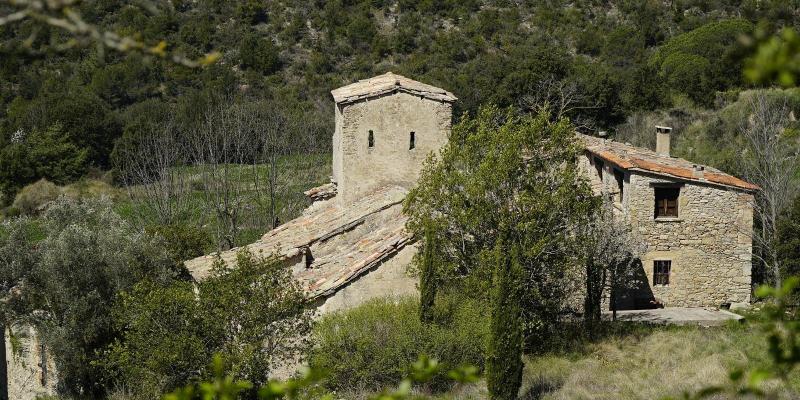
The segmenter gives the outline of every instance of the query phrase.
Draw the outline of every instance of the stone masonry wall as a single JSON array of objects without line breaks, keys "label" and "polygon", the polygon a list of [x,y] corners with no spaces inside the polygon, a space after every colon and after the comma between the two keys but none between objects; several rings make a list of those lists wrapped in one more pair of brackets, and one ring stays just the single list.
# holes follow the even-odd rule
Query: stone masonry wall
[{"label": "stone masonry wall", "polygon": [[[602,180],[596,171],[593,158],[582,156],[578,164],[587,176],[594,192],[598,194],[603,193],[613,199],[617,211],[625,218],[648,245],[647,253],[642,257],[642,276],[646,276],[649,287],[635,295],[640,297],[651,296],[667,307],[717,307],[726,303],[746,303],[750,301],[751,286],[752,228],[753,219],[752,194],[736,189],[668,178],[637,171],[625,173],[622,199],[613,173],[615,166],[605,161]],[[678,218],[655,219],[655,186],[675,184],[681,184],[678,205]],[[670,281],[668,286],[653,286],[654,260],[671,260]]]},{"label": "stone masonry wall", "polygon": [[[344,105],[337,105],[337,117],[333,148],[334,152],[333,161],[334,179],[337,183],[337,200],[345,202],[356,200],[364,193],[382,186],[392,184],[410,188],[415,184],[425,161],[429,154],[438,150],[447,142],[451,126],[453,105],[401,92],[397,92]],[[368,133],[372,129],[374,137],[374,148],[368,148]],[[415,149],[409,150],[410,132],[415,132]]]},{"label": "stone masonry wall", "polygon": [[9,329],[4,332],[4,343],[6,348],[7,362],[9,399],[18,400],[32,400],[41,396],[54,395],[57,381],[55,365],[51,356],[45,355],[46,369],[42,368],[41,363],[42,359],[41,346],[35,331],[31,326],[19,326],[14,328],[14,338],[13,345]]}]

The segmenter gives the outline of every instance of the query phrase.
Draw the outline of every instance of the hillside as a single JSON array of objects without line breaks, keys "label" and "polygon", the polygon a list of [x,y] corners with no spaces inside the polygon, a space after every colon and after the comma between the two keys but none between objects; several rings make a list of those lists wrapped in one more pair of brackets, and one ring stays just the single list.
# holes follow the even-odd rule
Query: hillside
[{"label": "hillside", "polygon": [[[766,31],[799,24],[798,10],[785,1],[603,1],[411,0],[263,1],[251,0],[236,2],[214,0],[155,2],[146,7],[122,0],[80,1],[79,11],[87,21],[120,34],[133,35],[153,44],[165,39],[169,49],[193,58],[214,50],[222,52],[221,61],[207,68],[191,69],[140,56],[125,56],[108,51],[101,55],[95,47],[56,51],[47,44],[63,38],[59,32],[42,31],[29,22],[0,26],[0,188],[8,205],[17,189],[42,177],[64,185],[94,169],[107,170],[115,166],[114,149],[140,135],[145,122],[162,120],[168,114],[180,124],[192,125],[209,105],[224,99],[257,100],[299,112],[307,125],[296,134],[309,140],[302,152],[328,152],[332,117],[329,90],[351,81],[391,70],[449,89],[460,98],[455,115],[474,111],[481,103],[521,106],[569,99],[564,114],[588,129],[611,130],[637,111],[663,109],[679,102],[712,108],[720,92],[743,88],[740,59],[746,51],[737,39],[763,20]],[[47,153],[26,157],[12,145],[50,129]],[[74,161],[65,169],[45,165],[52,157]]]}]

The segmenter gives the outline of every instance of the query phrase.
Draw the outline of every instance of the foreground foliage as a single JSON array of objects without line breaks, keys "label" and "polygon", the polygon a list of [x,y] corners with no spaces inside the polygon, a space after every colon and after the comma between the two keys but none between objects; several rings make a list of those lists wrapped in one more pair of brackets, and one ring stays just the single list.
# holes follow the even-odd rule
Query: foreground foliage
[{"label": "foreground foliage", "polygon": [[219,263],[210,277],[195,285],[181,281],[162,284],[151,281],[141,281],[128,293],[122,294],[113,312],[115,325],[122,334],[104,353],[100,364],[107,372],[110,387],[135,388],[137,395],[150,398],[190,382],[210,378],[214,372],[207,369],[208,360],[215,354],[220,354],[220,362],[232,377],[263,385],[275,369],[286,363],[292,364],[298,361],[307,348],[312,312],[305,307],[304,292],[283,263],[276,259],[255,255],[243,251],[238,254],[235,265],[227,266]]},{"label": "foreground foliage", "polygon": [[[326,372],[327,376],[322,382],[325,387],[338,392],[349,392],[362,390],[375,391],[394,385],[402,379],[409,365],[424,354],[438,360],[443,369],[452,369],[465,364],[482,368],[484,364],[485,344],[488,337],[488,327],[486,323],[486,313],[479,303],[459,296],[448,295],[439,297],[436,305],[432,310],[434,323],[420,323],[417,298],[388,298],[372,300],[354,309],[333,314],[322,318],[314,330],[314,346],[308,362],[313,370]],[[426,389],[436,391],[449,388],[445,374],[435,374],[426,385]]]}]

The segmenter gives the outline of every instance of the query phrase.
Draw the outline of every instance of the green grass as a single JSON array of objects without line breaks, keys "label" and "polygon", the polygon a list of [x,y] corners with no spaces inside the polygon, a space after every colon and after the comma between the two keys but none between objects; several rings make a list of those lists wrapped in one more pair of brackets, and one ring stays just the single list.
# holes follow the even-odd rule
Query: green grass
[{"label": "green grass", "polygon": [[[328,182],[331,174],[330,154],[306,154],[302,155],[281,157],[278,161],[277,192],[275,207],[280,223],[296,218],[309,203],[302,193],[311,188]],[[242,202],[239,233],[236,239],[237,246],[254,242],[272,227],[269,218],[270,201],[266,190],[269,165],[231,165],[229,170]],[[199,227],[207,231],[211,237],[216,237],[218,222],[213,212],[206,207],[200,167],[189,166],[180,168],[186,187],[186,203],[185,212],[179,217],[180,223]],[[133,196],[123,195],[115,204],[115,210],[126,218],[155,222],[159,220],[135,194],[142,188],[132,187]],[[215,242],[207,251],[217,250]],[[261,189],[256,191],[256,178]]]},{"label": "green grass", "polygon": [[[768,362],[765,338],[756,324],[743,323],[711,328],[617,324],[606,329],[601,338],[594,341],[583,339],[567,338],[561,343],[572,342],[573,348],[558,346],[558,350],[526,356],[520,399],[574,400],[587,399],[659,399],[669,396],[680,398],[684,392],[694,393],[704,387],[725,384],[730,370],[743,367],[755,368]],[[483,381],[476,384],[458,386],[434,398],[468,400],[489,398]],[[774,381],[769,386],[777,391],[780,399],[795,399],[800,397],[800,374],[795,374],[787,387]],[[718,396],[711,399],[726,399],[731,397]],[[352,398],[367,398],[365,393]]]}]

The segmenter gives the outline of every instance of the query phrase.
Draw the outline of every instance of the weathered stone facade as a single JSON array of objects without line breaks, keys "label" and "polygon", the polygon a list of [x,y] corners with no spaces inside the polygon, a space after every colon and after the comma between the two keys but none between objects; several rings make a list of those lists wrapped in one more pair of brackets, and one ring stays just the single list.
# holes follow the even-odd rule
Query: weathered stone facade
[{"label": "weathered stone facade", "polygon": [[49,355],[40,341],[34,328],[27,326],[15,326],[13,332],[13,340],[11,331],[7,329],[4,333],[8,380],[7,387],[10,400],[32,400],[42,396],[55,395],[57,379],[54,361]]},{"label": "weathered stone facade", "polygon": [[[634,308],[653,302],[668,307],[718,307],[735,303],[749,303],[751,291],[751,271],[753,208],[753,186],[722,184],[706,180],[704,174],[707,167],[693,166],[691,179],[665,173],[661,170],[651,171],[627,165],[625,160],[608,153],[589,151],[581,159],[579,165],[588,178],[594,192],[609,197],[618,215],[628,222],[647,245],[647,252],[642,258],[640,276],[649,283],[628,293],[621,307]],[[678,189],[677,217],[656,217],[656,188]],[[654,279],[656,261],[670,261],[669,284],[656,286]],[[663,156],[653,156],[654,163],[660,161],[657,157],[665,157],[663,163],[670,165],[686,161]],[[637,158],[647,150],[637,149]]]},{"label": "weathered stone facade", "polygon": [[[393,185],[410,188],[416,183],[425,160],[430,153],[438,150],[447,142],[451,127],[453,97],[427,96],[433,90],[443,91],[411,81],[398,75],[388,74],[357,83],[358,96],[337,96],[336,90],[335,129],[333,139],[333,181],[337,186],[337,197],[340,202],[348,203],[382,186]],[[376,95],[366,96],[373,85],[394,85],[399,89],[392,91],[380,90]]]}]

